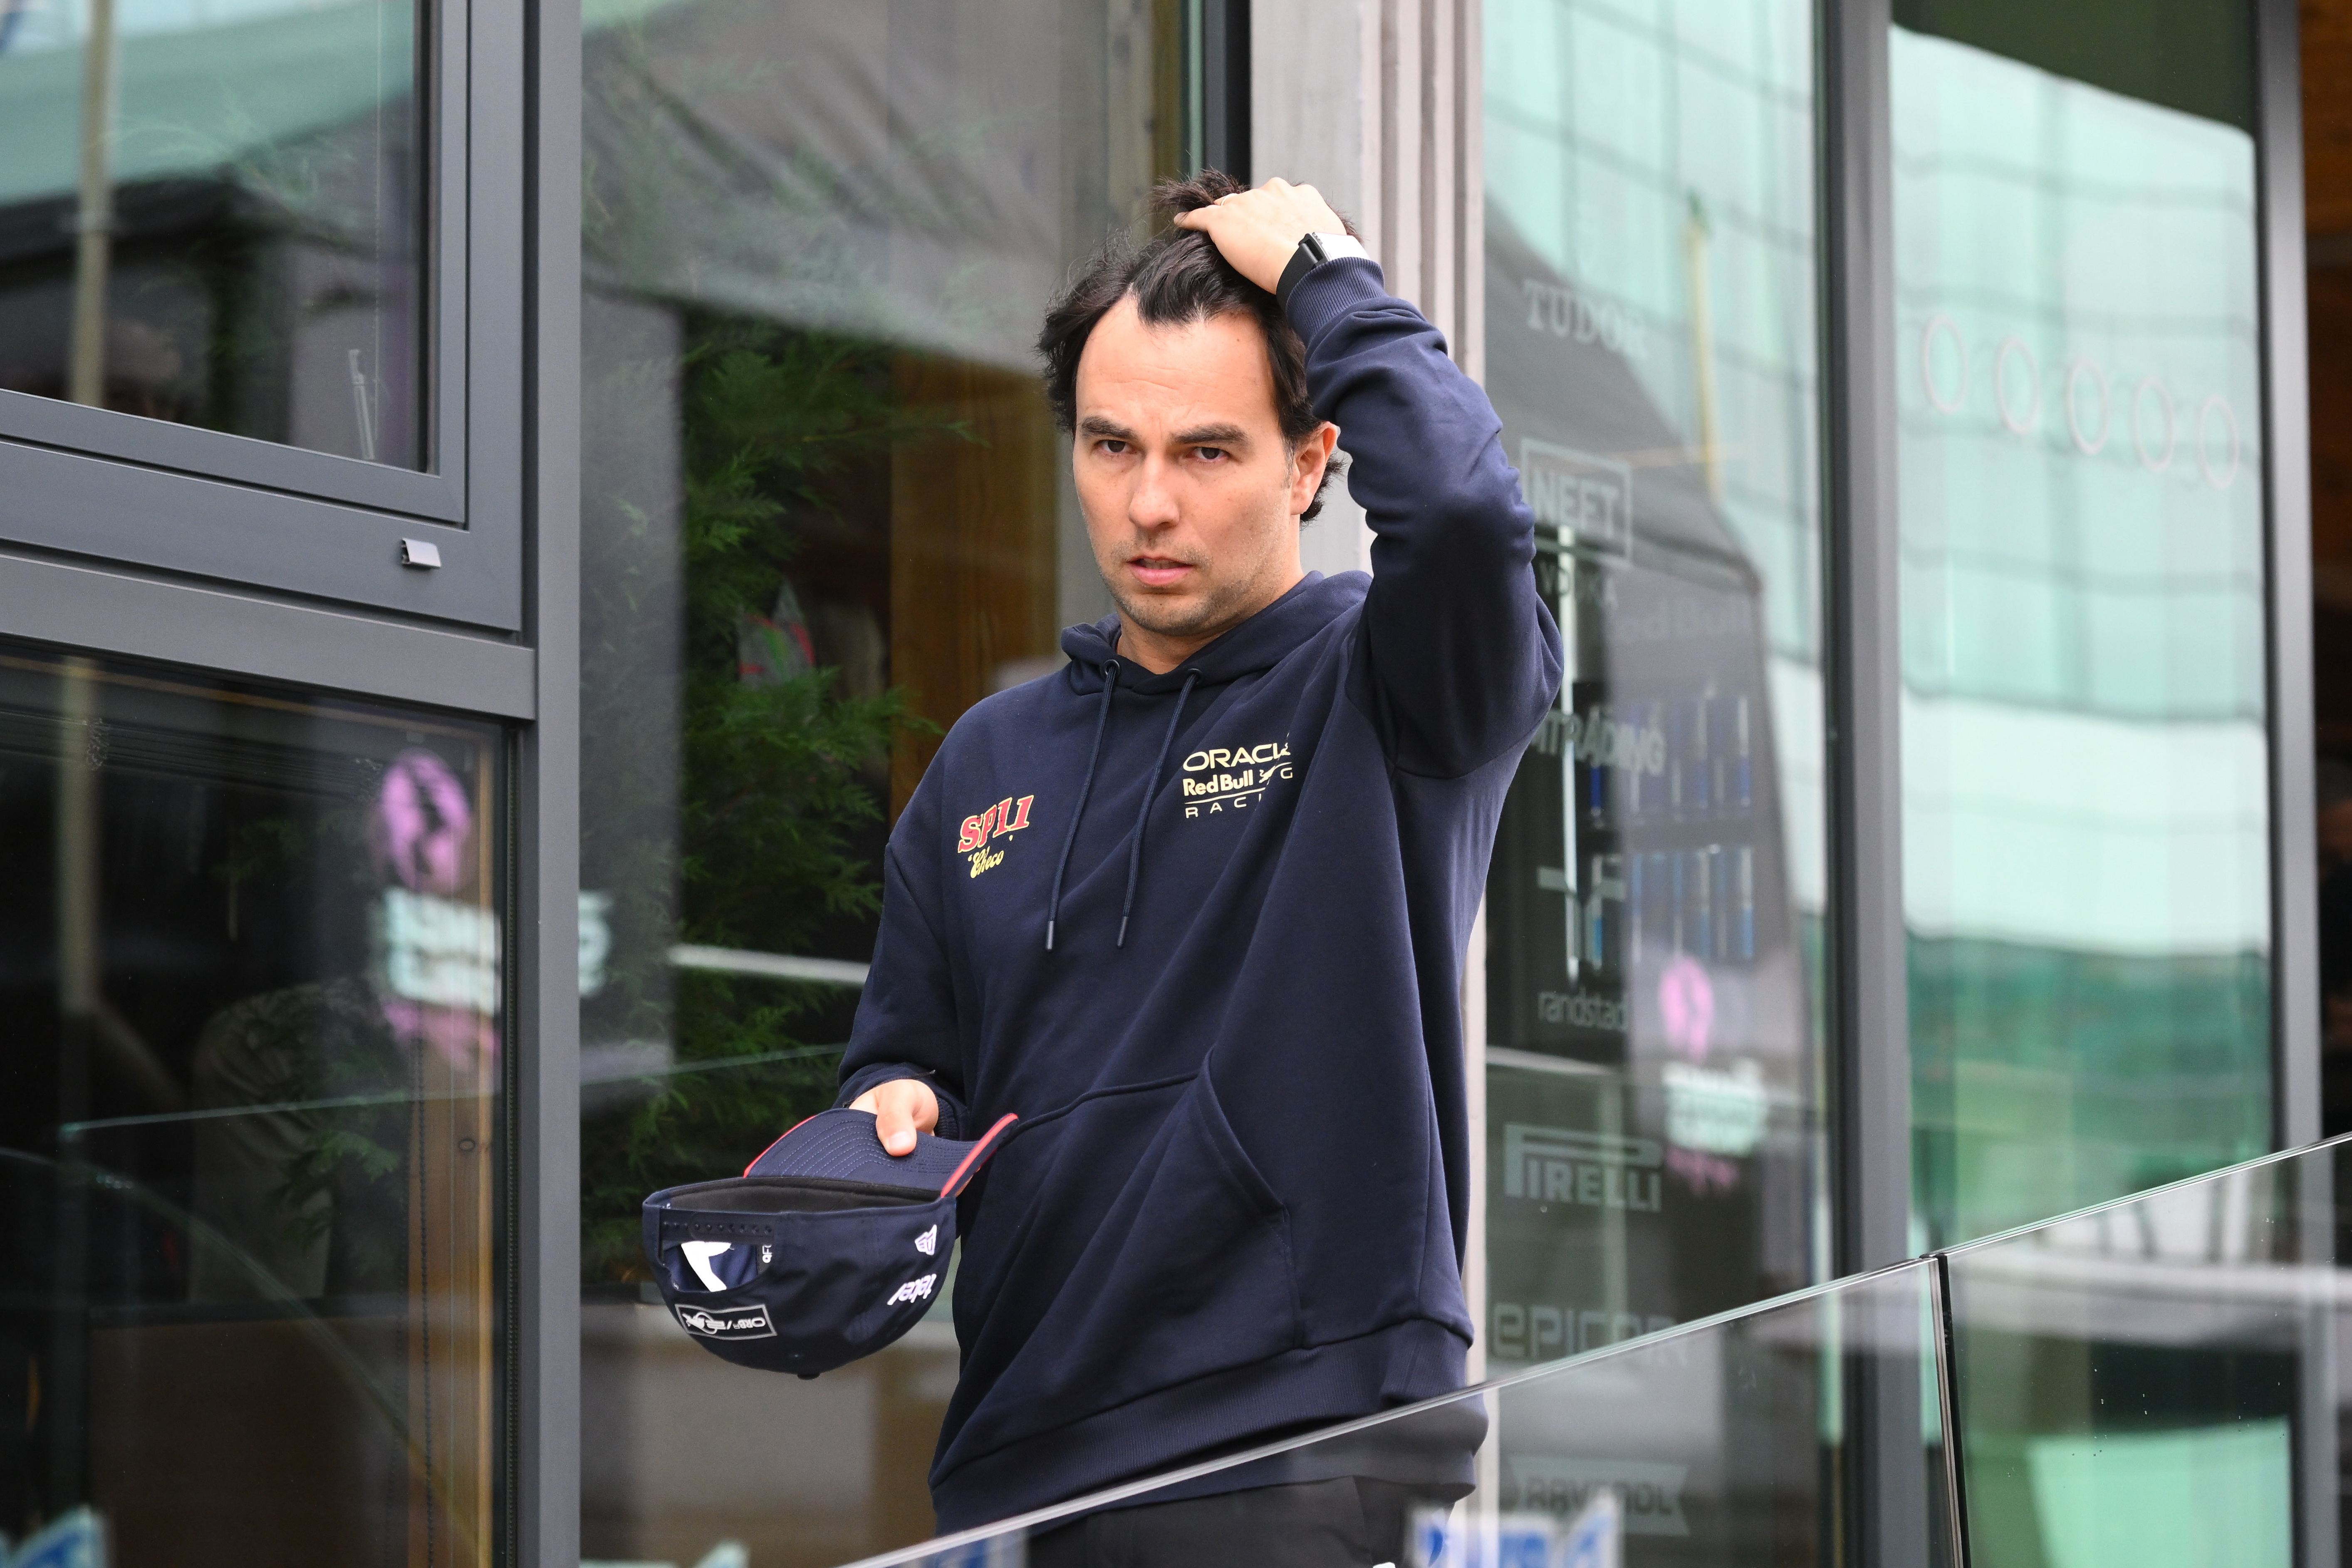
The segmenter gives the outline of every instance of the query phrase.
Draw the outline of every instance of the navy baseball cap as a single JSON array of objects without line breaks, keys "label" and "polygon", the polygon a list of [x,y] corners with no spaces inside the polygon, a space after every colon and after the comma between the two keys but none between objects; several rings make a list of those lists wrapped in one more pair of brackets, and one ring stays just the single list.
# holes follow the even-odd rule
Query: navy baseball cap
[{"label": "navy baseball cap", "polygon": [[740,1365],[813,1376],[877,1351],[903,1335],[929,1309],[955,1238],[956,1198],[1000,1144],[1015,1116],[1005,1114],[979,1139],[963,1142],[919,1132],[911,1153],[893,1157],[883,1148],[872,1113],[839,1108],[805,1119],[753,1160],[741,1177],[678,1186],[651,1194],[642,1206],[644,1247],[664,1297],[681,1326],[715,1354]]}]

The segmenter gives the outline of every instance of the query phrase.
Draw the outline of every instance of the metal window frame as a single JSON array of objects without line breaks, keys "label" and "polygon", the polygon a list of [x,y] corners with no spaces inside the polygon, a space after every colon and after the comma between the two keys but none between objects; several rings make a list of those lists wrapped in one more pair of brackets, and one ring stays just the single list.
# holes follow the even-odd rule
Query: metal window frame
[{"label": "metal window frame", "polygon": [[[513,151],[522,144],[522,8],[462,0],[425,0],[420,6],[429,67],[434,183],[427,205],[435,258],[429,293],[432,471],[417,472],[16,393],[0,393],[0,542],[505,631],[521,624],[522,171]],[[426,572],[401,564],[404,538],[434,543],[444,565]]]},{"label": "metal window frame", "polygon": [[1252,182],[1250,122],[1251,73],[1251,11],[1249,0],[1196,0],[1201,6],[1202,145],[1203,165],[1223,171],[1246,184]]},{"label": "metal window frame", "polygon": [[2258,0],[2253,8],[2260,296],[2262,303],[2265,513],[2268,590],[2266,608],[2267,698],[2271,771],[2273,947],[2273,1139],[2280,1149],[2306,1145],[2321,1137],[2321,1037],[2317,918],[2310,452],[2299,19],[2294,0]]},{"label": "metal window frame", "polygon": [[[1890,67],[1891,0],[1824,0],[1818,15],[1819,142],[1822,261],[1823,574],[1830,883],[1828,981],[1832,1268],[1841,1277],[1885,1267],[1909,1257],[1912,1201],[1910,1071],[1902,859],[1899,514],[1897,510]],[[1922,1415],[1919,1379],[1872,1363],[1855,1369],[1839,1463],[1850,1484],[1843,1510],[1861,1562],[1921,1563],[1917,1524],[1931,1505],[1917,1448]]]},{"label": "metal window frame", "polygon": [[1885,1266],[1908,1257],[1911,1197],[1910,1066],[1902,875],[1899,515],[1897,511],[1889,41],[1891,0],[1824,0],[1820,21],[1826,552],[1824,564],[1831,885],[1829,964],[1834,1268],[1843,1275]]},{"label": "metal window frame", "polygon": [[[2294,0],[2255,0],[2253,92],[2258,189],[2258,271],[2263,341],[2263,484],[2265,499],[2267,708],[2270,777],[2274,1147],[2290,1149],[2314,1144],[2323,1134],[2316,846],[2315,733],[2311,531],[2312,497],[2299,10]],[[2303,1308],[2294,1438],[2294,1561],[2314,1565],[2339,1562],[2342,1530],[2338,1494],[2341,1457],[2333,1313],[2324,1305]],[[2306,1203],[2302,1211],[2304,1257],[2326,1258],[2328,1238],[2319,1205]]]},{"label": "metal window frame", "polygon": [[579,672],[582,68],[582,0],[535,0],[528,41],[529,304],[528,505],[531,594],[527,635],[538,651],[535,722],[522,733],[519,948],[522,953],[518,1034],[515,1272],[514,1413],[508,1560],[522,1568],[575,1568],[580,1561],[580,1141],[577,952],[580,816]]}]

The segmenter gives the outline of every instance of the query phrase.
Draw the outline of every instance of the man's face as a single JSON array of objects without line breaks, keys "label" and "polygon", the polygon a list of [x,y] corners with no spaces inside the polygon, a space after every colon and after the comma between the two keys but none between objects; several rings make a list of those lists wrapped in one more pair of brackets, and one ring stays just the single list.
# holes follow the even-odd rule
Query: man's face
[{"label": "man's face", "polygon": [[1169,665],[1276,599],[1299,580],[1298,516],[1311,501],[1330,447],[1330,426],[1290,450],[1279,428],[1265,345],[1255,320],[1237,313],[1175,326],[1148,326],[1127,299],[1097,323],[1081,355],[1076,378],[1076,427],[1073,461],[1076,487],[1100,572],[1129,625],[1174,644]]}]

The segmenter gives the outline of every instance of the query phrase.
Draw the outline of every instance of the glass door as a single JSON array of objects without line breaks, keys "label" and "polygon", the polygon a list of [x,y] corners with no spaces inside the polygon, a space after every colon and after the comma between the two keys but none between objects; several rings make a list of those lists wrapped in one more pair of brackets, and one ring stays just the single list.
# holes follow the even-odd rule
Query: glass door
[{"label": "glass door", "polygon": [[0,1525],[22,1552],[121,1568],[489,1564],[498,1443],[496,1352],[504,997],[500,732],[483,724],[304,699],[80,659],[0,648],[0,1184],[10,1221],[0,1231]]},{"label": "glass door", "polygon": [[1902,596],[1904,901],[1908,940],[1916,1208],[1927,1241],[1940,1245],[1995,1232],[2259,1153],[2272,1138],[2271,904],[2261,329],[2249,8],[2223,4],[2188,11],[2119,0],[2038,17],[1921,0],[1895,5],[1891,52]]}]

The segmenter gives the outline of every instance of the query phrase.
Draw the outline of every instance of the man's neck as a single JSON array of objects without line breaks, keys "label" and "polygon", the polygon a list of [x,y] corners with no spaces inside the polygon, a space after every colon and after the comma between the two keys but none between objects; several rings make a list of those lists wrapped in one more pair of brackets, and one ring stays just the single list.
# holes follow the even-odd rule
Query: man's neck
[{"label": "man's neck", "polygon": [[1153,674],[1166,674],[1180,667],[1188,658],[1230,626],[1199,637],[1164,637],[1139,626],[1121,612],[1119,616],[1120,627],[1117,646],[1119,655]]},{"label": "man's neck", "polygon": [[1117,645],[1119,654],[1154,675],[1171,673],[1201,649],[1272,605],[1303,581],[1306,574],[1301,568],[1275,592],[1228,620],[1198,633],[1171,635],[1155,632],[1136,623],[1122,607],[1118,610],[1119,632]]}]

